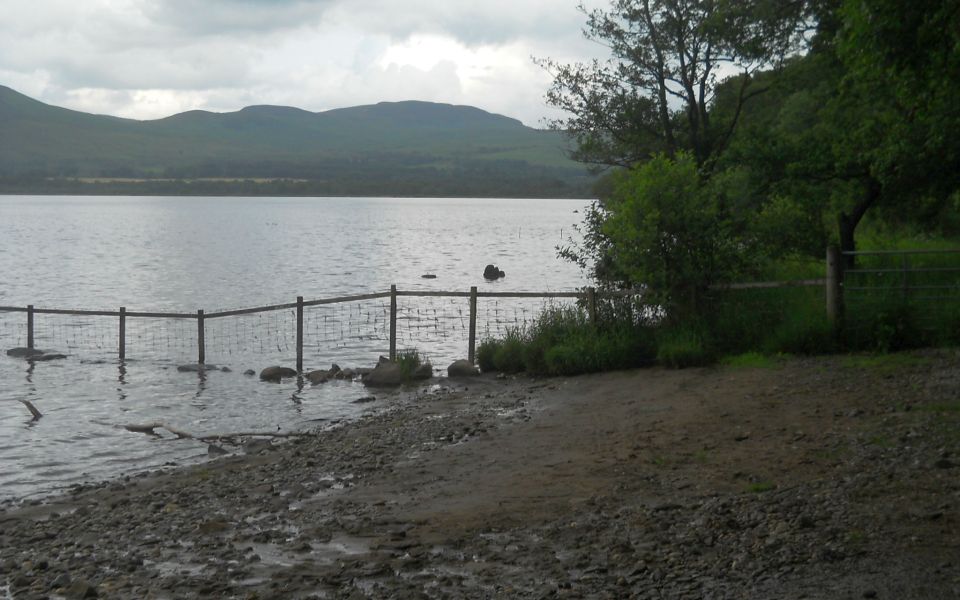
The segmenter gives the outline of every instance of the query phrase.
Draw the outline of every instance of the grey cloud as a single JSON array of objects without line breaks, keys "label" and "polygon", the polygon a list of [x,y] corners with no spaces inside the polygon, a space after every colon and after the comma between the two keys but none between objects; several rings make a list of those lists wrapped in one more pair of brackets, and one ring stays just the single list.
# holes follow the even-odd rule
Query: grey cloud
[{"label": "grey cloud", "polygon": [[469,46],[506,44],[519,39],[550,39],[579,31],[583,24],[583,15],[576,11],[576,0],[528,0],[522,3],[511,0],[488,0],[484,2],[438,2],[434,0],[410,0],[399,5],[389,0],[340,0],[337,9],[346,18],[347,13],[370,29],[385,33],[397,39],[404,39],[415,34],[429,34],[448,35]]},{"label": "grey cloud", "polygon": [[193,0],[161,0],[144,8],[144,12],[156,25],[171,28],[177,32],[186,34],[219,36],[235,34],[256,34],[281,31],[319,23],[324,12],[338,0],[206,0],[200,3]]}]

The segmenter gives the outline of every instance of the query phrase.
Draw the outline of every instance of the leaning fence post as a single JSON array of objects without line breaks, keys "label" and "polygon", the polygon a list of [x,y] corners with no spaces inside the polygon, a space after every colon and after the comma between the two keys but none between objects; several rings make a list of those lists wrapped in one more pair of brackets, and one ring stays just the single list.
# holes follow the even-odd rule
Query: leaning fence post
[{"label": "leaning fence post", "polygon": [[119,359],[121,362],[125,360],[125,329],[126,311],[125,307],[120,307],[119,314]]},{"label": "leaning fence post", "polygon": [[587,303],[589,320],[592,326],[596,326],[597,322],[596,297],[596,290],[593,286],[587,288]]},{"label": "leaning fence post", "polygon": [[471,363],[475,363],[476,329],[477,305],[477,286],[472,286],[470,290],[469,311],[469,322],[468,359]]},{"label": "leaning fence post", "polygon": [[27,306],[27,347],[33,350],[34,346],[34,307],[32,304]]},{"label": "leaning fence post", "polygon": [[397,318],[397,292],[396,285],[391,285],[390,296],[390,335],[389,358],[392,362],[396,360],[396,344],[397,338],[396,334]]},{"label": "leaning fence post", "polygon": [[827,249],[826,262],[826,311],[828,319],[835,327],[839,326],[843,310],[842,284],[843,274],[843,268],[840,251],[838,247],[834,245],[830,245]]},{"label": "leaning fence post", "polygon": [[198,364],[205,364],[205,352],[204,329],[204,311],[201,309],[197,311],[198,331]]}]

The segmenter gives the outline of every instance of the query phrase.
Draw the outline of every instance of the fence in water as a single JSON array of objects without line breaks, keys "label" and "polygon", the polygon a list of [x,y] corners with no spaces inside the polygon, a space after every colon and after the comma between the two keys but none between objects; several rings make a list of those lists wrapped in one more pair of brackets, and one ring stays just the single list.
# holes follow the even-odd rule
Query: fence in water
[{"label": "fence in water", "polygon": [[287,357],[295,354],[297,369],[302,371],[305,354],[344,360],[381,352],[395,358],[399,349],[441,348],[447,353],[473,361],[478,338],[503,336],[510,328],[522,328],[533,322],[546,302],[581,302],[592,318],[596,319],[596,298],[627,295],[633,292],[597,292],[592,288],[567,292],[479,292],[475,286],[468,291],[400,291],[394,286],[386,292],[308,300],[298,297],[295,302],[244,309],[188,312],[149,312],[126,310],[82,310],[13,306],[0,306],[0,342],[7,347],[48,348],[72,353],[86,351],[121,359],[190,357],[200,363],[236,355],[275,353]]}]

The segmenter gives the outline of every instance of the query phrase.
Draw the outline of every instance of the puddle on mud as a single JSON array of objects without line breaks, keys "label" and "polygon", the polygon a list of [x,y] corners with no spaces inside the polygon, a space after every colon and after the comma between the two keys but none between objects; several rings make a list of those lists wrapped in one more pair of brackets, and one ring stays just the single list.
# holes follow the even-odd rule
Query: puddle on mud
[{"label": "puddle on mud", "polygon": [[329,542],[317,543],[304,542],[310,549],[306,551],[291,550],[288,545],[280,545],[272,543],[248,542],[240,544],[234,544],[236,548],[248,555],[255,554],[260,558],[259,565],[263,567],[277,567],[288,568],[308,560],[321,564],[332,564],[337,560],[346,556],[352,556],[366,554],[370,552],[369,542],[360,538],[345,536],[333,537]]}]

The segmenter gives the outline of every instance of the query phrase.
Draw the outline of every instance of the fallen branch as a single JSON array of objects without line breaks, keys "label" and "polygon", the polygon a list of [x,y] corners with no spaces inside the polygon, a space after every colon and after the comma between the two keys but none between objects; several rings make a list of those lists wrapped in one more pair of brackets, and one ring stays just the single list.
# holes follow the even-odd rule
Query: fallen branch
[{"label": "fallen branch", "polygon": [[17,399],[25,405],[32,415],[34,421],[39,420],[43,415],[30,401],[23,399]]},{"label": "fallen branch", "polygon": [[283,438],[306,437],[313,435],[308,433],[253,432],[239,432],[198,436],[172,427],[164,423],[154,421],[154,423],[122,425],[122,428],[135,433],[141,433],[161,437],[155,429],[164,429],[175,435],[179,439],[194,439],[205,443],[222,442],[237,444],[236,438],[260,437],[275,438]]}]

